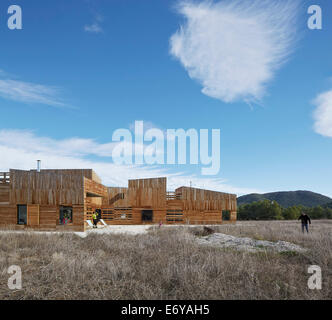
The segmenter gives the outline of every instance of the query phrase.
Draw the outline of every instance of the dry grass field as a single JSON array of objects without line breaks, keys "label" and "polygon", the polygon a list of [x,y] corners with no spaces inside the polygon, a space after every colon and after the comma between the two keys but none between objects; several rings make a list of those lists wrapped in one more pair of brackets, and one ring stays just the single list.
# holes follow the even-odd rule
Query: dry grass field
[{"label": "dry grass field", "polygon": [[[287,221],[259,222],[239,222],[235,225],[224,225],[213,227],[218,232],[243,237],[272,241],[285,240],[309,249],[306,253],[287,252],[277,253],[268,251],[256,252],[239,251],[225,248],[201,246],[195,240],[203,228],[171,227],[154,228],[146,234],[133,235],[117,234],[89,234],[85,239],[71,233],[56,234],[20,233],[0,233],[0,299],[332,299],[332,221],[314,221],[309,235],[301,233],[299,223]],[[319,265],[322,270],[323,281],[322,290],[309,290],[307,284],[309,276],[307,269],[309,265]],[[22,269],[22,290],[8,290],[7,283],[9,276],[7,270],[10,265],[19,265]]]}]

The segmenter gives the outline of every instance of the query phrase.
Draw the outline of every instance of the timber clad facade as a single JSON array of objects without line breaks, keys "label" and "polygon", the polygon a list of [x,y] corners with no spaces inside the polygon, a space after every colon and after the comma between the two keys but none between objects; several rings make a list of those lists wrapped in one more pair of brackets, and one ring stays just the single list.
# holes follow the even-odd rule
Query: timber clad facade
[{"label": "timber clad facade", "polygon": [[127,188],[107,187],[102,184],[100,178],[90,169],[74,169],[72,170],[44,170],[38,171],[11,170],[5,173],[0,173],[0,226],[18,229],[32,228],[42,230],[61,230],[84,231],[88,226],[86,220],[90,220],[94,210],[100,209],[102,218],[108,224],[155,224],[161,221],[165,224],[220,224],[224,222],[231,223],[236,221],[236,195],[188,187],[181,187],[172,192],[167,192],[166,178],[160,178],[129,180]]}]

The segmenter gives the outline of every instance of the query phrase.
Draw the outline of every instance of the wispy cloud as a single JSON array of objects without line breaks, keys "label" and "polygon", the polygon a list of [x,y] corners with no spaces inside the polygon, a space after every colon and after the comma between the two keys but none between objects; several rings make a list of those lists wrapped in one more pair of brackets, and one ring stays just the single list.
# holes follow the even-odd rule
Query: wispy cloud
[{"label": "wispy cloud", "polygon": [[101,33],[103,30],[99,24],[98,23],[94,23],[90,25],[85,25],[84,28],[85,31],[93,33]]},{"label": "wispy cloud", "polygon": [[41,104],[58,107],[70,107],[60,99],[60,90],[55,87],[42,85],[29,82],[26,82],[14,79],[8,77],[8,74],[1,70],[0,71],[0,97],[11,100],[26,103],[34,103]]},{"label": "wispy cloud", "polygon": [[42,104],[59,107],[67,106],[64,103],[59,101],[57,95],[59,94],[55,88],[49,87],[42,85],[25,82],[14,80],[0,80],[0,96],[6,99],[28,103],[35,103]]},{"label": "wispy cloud", "polygon": [[299,0],[294,0],[227,0],[216,3],[211,1],[181,1],[177,8],[179,13],[185,17],[186,21],[170,39],[170,53],[179,60],[188,72],[190,77],[200,82],[203,87],[202,92],[211,97],[219,99],[225,102],[231,102],[239,100],[249,101],[258,101],[264,96],[267,83],[273,79],[275,72],[285,61],[294,48]]},{"label": "wispy cloud", "polygon": [[52,168],[56,169],[65,168],[93,168],[100,176],[106,185],[115,186],[126,186],[128,179],[155,177],[165,176],[168,177],[168,188],[171,190],[183,185],[189,186],[191,180],[193,186],[203,188],[241,194],[260,191],[249,188],[238,188],[228,184],[225,180],[218,178],[209,178],[188,174],[181,172],[174,173],[164,167],[158,166],[119,165],[110,161],[109,157],[116,143],[111,142],[104,144],[99,143],[93,139],[71,138],[59,140],[40,136],[31,131],[17,130],[0,130],[0,152],[1,156],[0,167],[0,171],[6,171],[10,168],[27,169],[35,168],[36,159],[42,159],[42,164],[43,168]]},{"label": "wispy cloud", "polygon": [[314,106],[315,104],[316,108],[314,112],[314,129],[317,133],[327,137],[331,137],[332,139],[332,90],[321,93],[321,94],[318,95],[314,101]]},{"label": "wispy cloud", "polygon": [[103,28],[102,28],[101,24],[103,21],[103,17],[100,15],[95,15],[94,20],[92,24],[86,25],[85,24],[84,29],[86,32],[95,33],[101,33],[103,32]]}]

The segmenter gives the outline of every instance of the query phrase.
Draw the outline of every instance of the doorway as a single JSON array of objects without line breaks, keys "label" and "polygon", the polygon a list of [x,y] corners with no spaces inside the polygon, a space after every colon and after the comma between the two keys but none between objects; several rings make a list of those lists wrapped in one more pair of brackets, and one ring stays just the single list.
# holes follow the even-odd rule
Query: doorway
[{"label": "doorway", "polygon": [[27,205],[17,205],[17,224],[22,225],[27,225]]},{"label": "doorway", "polygon": [[225,221],[229,221],[230,219],[230,211],[228,210],[223,210],[222,213],[222,220]]},{"label": "doorway", "polygon": [[142,210],[142,222],[152,222],[153,220],[153,210]]},{"label": "doorway", "polygon": [[61,225],[65,225],[70,224],[73,222],[73,208],[70,206],[60,206],[59,224]]}]

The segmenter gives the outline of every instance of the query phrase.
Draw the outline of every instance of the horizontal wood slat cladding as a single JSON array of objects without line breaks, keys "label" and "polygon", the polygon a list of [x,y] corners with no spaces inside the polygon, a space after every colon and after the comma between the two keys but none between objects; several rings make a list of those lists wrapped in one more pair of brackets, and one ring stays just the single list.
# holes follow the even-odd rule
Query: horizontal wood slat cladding
[{"label": "horizontal wood slat cladding", "polygon": [[[93,211],[97,208],[101,208],[102,205],[104,201],[104,199],[107,199],[108,194],[107,187],[97,182],[87,178],[84,178],[84,203],[87,207],[91,207]],[[95,195],[97,196],[92,196]]]},{"label": "horizontal wood slat cladding", "polygon": [[17,207],[14,205],[0,205],[0,225],[4,226],[15,225],[17,224]]},{"label": "horizontal wood slat cladding", "polygon": [[9,204],[9,185],[4,186],[0,185],[0,205],[3,204]]},{"label": "horizontal wood slat cladding", "polygon": [[58,207],[56,206],[48,206],[42,205],[39,207],[40,221],[39,219],[40,227],[40,228],[44,228],[47,229],[47,228],[51,229],[55,229],[56,227],[56,225],[59,219],[59,214]]},{"label": "horizontal wood slat cladding", "polygon": [[90,179],[84,177],[84,192],[94,194],[101,197],[107,197],[108,193],[107,189],[108,188],[103,185]]}]

